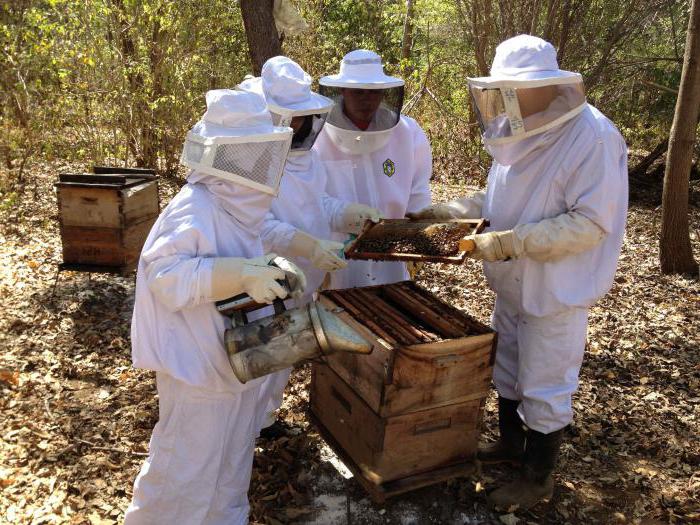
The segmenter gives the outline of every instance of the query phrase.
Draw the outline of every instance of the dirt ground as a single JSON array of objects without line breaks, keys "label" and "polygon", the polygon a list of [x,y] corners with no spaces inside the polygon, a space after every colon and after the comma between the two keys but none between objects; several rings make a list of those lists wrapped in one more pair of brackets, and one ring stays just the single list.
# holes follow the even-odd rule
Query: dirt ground
[{"label": "dirt ground", "polygon": [[[506,469],[485,468],[469,478],[459,479],[390,500],[385,506],[373,505],[312,427],[308,417],[309,365],[295,370],[286,393],[281,416],[293,428],[290,437],[258,443],[250,495],[253,522],[264,523],[372,524],[377,523],[531,524],[700,523],[700,285],[697,279],[662,276],[657,267],[657,242],[660,218],[658,194],[635,191],[619,270],[612,291],[591,310],[588,348],[575,401],[576,417],[563,446],[554,498],[526,513],[494,514],[486,509],[484,494],[514,474]],[[133,480],[147,451],[149,435],[158,415],[153,374],[130,367],[129,329],[135,278],[67,272],[57,275],[61,252],[52,184],[64,166],[48,165],[35,169],[21,196],[6,195],[0,205],[2,246],[0,250],[0,390],[0,522],[16,524],[91,523],[120,523],[131,496]],[[426,265],[417,279],[427,288],[486,323],[494,302],[478,263],[470,262],[461,266]],[[484,439],[492,439],[496,418],[493,394],[488,401],[484,424]],[[691,219],[696,258],[700,260],[700,210],[694,206]],[[436,201],[464,193],[465,187],[435,184]],[[161,204],[177,191],[176,181],[161,181]]]}]

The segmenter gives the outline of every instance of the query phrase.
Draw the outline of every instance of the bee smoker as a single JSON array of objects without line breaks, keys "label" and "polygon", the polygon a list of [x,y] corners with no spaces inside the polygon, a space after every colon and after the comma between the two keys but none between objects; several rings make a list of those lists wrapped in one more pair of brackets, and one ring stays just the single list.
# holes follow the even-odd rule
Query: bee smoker
[{"label": "bee smoker", "polygon": [[[292,366],[302,361],[338,352],[369,354],[374,348],[360,333],[337,316],[344,310],[338,307],[329,309],[318,302],[312,302],[302,307],[285,310],[282,300],[275,301],[275,314],[252,322],[247,322],[247,314],[268,305],[256,303],[245,293],[232,298],[217,302],[217,309],[232,319],[232,328],[225,331],[225,345],[229,361],[236,376],[242,383]],[[289,287],[285,279],[283,286]]]},{"label": "bee smoker", "polygon": [[336,315],[343,309],[329,310],[318,302],[312,302],[302,307],[286,310],[287,311],[227,330],[225,334],[225,343],[230,363],[237,378],[243,383],[247,381],[294,365],[302,361],[338,352],[369,354],[373,348],[359,333]]}]

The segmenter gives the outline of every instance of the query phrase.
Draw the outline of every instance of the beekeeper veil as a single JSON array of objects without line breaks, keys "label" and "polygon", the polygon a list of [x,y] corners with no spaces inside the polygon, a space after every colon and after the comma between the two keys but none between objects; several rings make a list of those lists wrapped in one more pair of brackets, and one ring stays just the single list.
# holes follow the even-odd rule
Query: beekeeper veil
[{"label": "beekeeper veil", "polygon": [[468,78],[470,92],[482,132],[485,145],[491,152],[494,146],[516,143],[554,128],[568,121],[580,113],[586,105],[585,93],[581,74],[559,69],[555,47],[539,38],[528,35],[519,35],[503,42],[497,47],[495,57],[488,77]]},{"label": "beekeeper veil", "polygon": [[206,92],[207,109],[201,120],[187,133],[180,163],[200,173],[215,176],[272,195],[277,194],[281,177],[292,137],[292,129],[288,127],[274,126],[263,97],[254,93],[227,89],[220,89]]},{"label": "beekeeper veil", "polygon": [[385,74],[380,56],[369,50],[359,49],[346,54],[341,60],[340,73],[322,77],[319,81],[321,94],[331,98],[335,104],[328,118],[327,125],[327,132],[332,141],[342,150],[351,154],[369,153],[384,146],[399,122],[404,93],[404,80]]},{"label": "beekeeper veil", "polygon": [[261,77],[248,79],[239,85],[239,89],[245,89],[264,94],[274,125],[292,127],[294,131],[289,156],[296,156],[309,151],[320,133],[333,106],[333,101],[311,90],[312,79],[295,61],[283,56],[276,56],[266,61],[261,70]]}]

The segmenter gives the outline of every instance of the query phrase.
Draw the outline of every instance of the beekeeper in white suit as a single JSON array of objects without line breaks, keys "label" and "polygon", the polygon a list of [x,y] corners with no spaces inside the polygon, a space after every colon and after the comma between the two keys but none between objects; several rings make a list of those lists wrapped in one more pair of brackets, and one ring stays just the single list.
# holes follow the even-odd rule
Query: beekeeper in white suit
[{"label": "beekeeper in white suit", "polygon": [[[292,127],[294,133],[278,196],[273,201],[262,231],[263,243],[266,249],[291,258],[303,271],[307,279],[306,294],[288,306],[303,306],[312,300],[313,293],[320,287],[326,274],[347,267],[347,262],[342,257],[343,243],[331,240],[334,232],[354,232],[368,219],[378,220],[379,211],[362,204],[350,203],[328,196],[325,191],[327,175],[323,163],[311,149],[322,129],[327,117],[333,106],[333,101],[311,90],[312,79],[297,63],[287,57],[278,56],[270,59],[262,66],[261,77],[246,79],[238,88],[263,94],[274,122],[279,125]],[[270,374],[266,379],[260,393],[267,402],[261,423],[263,437],[275,438],[284,432],[284,428],[275,419],[291,369]]]},{"label": "beekeeper in white suit", "polygon": [[586,340],[588,308],[611,288],[622,243],[627,209],[627,152],[625,142],[614,125],[594,107],[586,103],[582,78],[578,73],[559,70],[554,46],[541,39],[523,34],[499,44],[489,77],[468,79],[473,102],[482,127],[485,147],[493,158],[485,193],[426,209],[415,217],[460,218],[487,217],[490,221],[488,232],[474,236],[476,249],[472,256],[484,260],[484,269],[490,285],[497,294],[493,325],[499,335],[493,379],[499,395],[499,442],[481,449],[478,456],[485,462],[523,462],[521,478],[491,493],[490,502],[501,508],[527,508],[552,495],[552,477],[563,432],[573,419],[571,397],[576,388]]},{"label": "beekeeper in white suit", "polygon": [[268,303],[289,293],[276,281],[288,277],[294,297],[303,294],[304,276],[291,262],[277,259],[280,268],[267,265],[275,254],[265,254],[259,234],[277,190],[292,136],[291,128],[274,126],[262,96],[239,91],[215,90],[206,94],[207,112],[187,135],[181,162],[192,169],[185,185],[164,210],[147,237],[139,262],[132,328],[132,354],[134,367],[155,370],[159,401],[159,420],[154,429],[147,458],[135,482],[133,499],[124,519],[127,525],[163,523],[180,524],[248,524],[248,492],[257,426],[258,399],[261,379],[241,384],[232,373],[222,338],[230,322],[218,313],[213,302],[245,292],[258,302]]},{"label": "beekeeper in white suit", "polygon": [[[359,49],[348,53],[342,60],[339,74],[322,77],[319,81],[321,94],[334,100],[335,105],[314,148],[324,162],[328,173],[327,193],[348,202],[358,202],[377,209],[387,218],[403,218],[407,212],[415,212],[430,204],[431,196],[429,185],[432,168],[431,148],[425,134],[414,120],[400,113],[403,101],[404,83],[402,79],[385,75],[380,56],[371,51]],[[404,262],[351,261],[347,268],[333,273],[330,280],[331,289],[391,283],[408,278]]]}]

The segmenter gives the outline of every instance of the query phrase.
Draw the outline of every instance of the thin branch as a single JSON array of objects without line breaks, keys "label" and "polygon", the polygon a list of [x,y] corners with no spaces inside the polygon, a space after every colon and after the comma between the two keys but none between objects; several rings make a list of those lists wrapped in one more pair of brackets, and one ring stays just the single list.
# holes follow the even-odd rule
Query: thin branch
[{"label": "thin branch", "polygon": [[678,90],[656,83],[652,81],[642,79],[641,82],[643,84],[672,94],[676,96],[678,95]]}]

